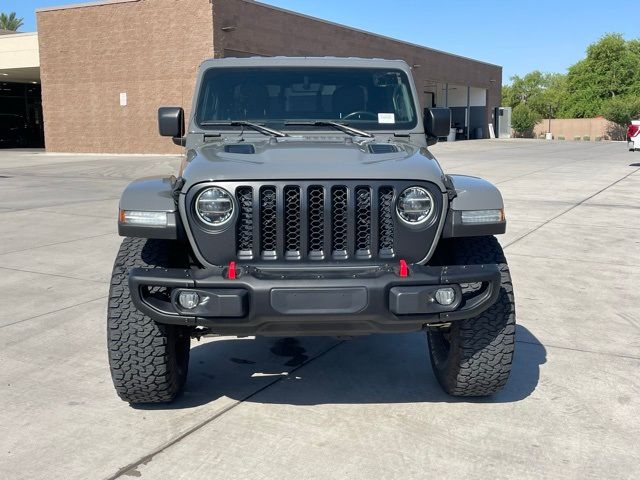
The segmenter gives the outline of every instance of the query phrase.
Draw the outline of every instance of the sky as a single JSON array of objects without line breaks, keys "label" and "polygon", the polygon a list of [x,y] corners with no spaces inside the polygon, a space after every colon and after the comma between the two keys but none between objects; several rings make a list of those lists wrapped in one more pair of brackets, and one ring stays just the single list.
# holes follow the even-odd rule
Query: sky
[{"label": "sky", "polygon": [[[503,82],[507,83],[512,75],[523,75],[533,70],[564,73],[568,67],[585,56],[585,48],[606,33],[622,33],[627,39],[640,37],[637,6],[630,7],[633,2],[610,3],[599,0],[538,0],[534,2],[499,0],[459,0],[452,2],[424,0],[291,0],[262,0],[268,4],[433,48],[503,66]],[[14,12],[25,20],[21,31],[36,31],[35,9],[72,3],[81,3],[81,0],[0,0],[0,12]]]}]

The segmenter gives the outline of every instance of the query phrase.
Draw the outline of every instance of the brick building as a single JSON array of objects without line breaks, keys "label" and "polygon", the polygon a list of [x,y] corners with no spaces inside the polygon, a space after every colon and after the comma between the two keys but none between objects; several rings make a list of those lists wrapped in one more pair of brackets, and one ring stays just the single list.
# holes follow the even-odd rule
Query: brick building
[{"label": "brick building", "polygon": [[413,66],[424,105],[452,106],[454,121],[461,129],[463,137],[487,136],[494,109],[499,106],[502,78],[501,67],[372,34],[248,0],[109,0],[100,2],[37,10],[46,149],[57,152],[174,153],[181,150],[157,135],[156,116],[157,108],[164,105],[179,106],[190,109],[196,70],[203,58],[235,56],[348,56],[403,59]]}]

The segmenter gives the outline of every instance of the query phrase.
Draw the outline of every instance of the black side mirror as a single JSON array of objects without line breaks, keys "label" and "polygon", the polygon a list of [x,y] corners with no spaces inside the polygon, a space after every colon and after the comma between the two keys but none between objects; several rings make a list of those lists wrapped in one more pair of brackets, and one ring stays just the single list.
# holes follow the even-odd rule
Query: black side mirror
[{"label": "black side mirror", "polygon": [[183,139],[185,131],[184,116],[184,110],[180,107],[161,107],[158,111],[158,118],[159,132],[161,136],[165,136],[172,137],[175,143],[179,145],[183,145]]},{"label": "black side mirror", "polygon": [[448,108],[425,108],[424,117],[425,133],[426,133],[429,145],[434,145],[437,141],[438,137],[445,137],[449,135],[451,124],[451,110]]}]

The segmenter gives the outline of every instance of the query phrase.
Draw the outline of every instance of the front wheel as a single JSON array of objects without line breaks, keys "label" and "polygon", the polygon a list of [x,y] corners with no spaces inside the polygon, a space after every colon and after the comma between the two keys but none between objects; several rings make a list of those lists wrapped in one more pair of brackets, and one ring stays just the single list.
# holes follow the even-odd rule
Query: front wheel
[{"label": "front wheel", "polygon": [[496,393],[504,387],[510,375],[515,343],[515,302],[509,269],[501,247],[495,237],[474,237],[452,240],[447,249],[447,255],[452,263],[458,265],[498,264],[502,277],[500,293],[496,303],[484,312],[476,317],[451,323],[448,327],[435,327],[429,330],[427,335],[432,365],[436,378],[447,393],[456,396],[487,396]]},{"label": "front wheel", "polygon": [[129,270],[136,267],[153,268],[168,268],[176,265],[175,253],[181,251],[171,241],[126,238],[121,245],[113,270],[109,295],[108,316],[108,352],[113,384],[120,398],[132,404],[159,403],[171,401],[181,393],[187,376],[190,344],[190,331],[187,327],[159,324],[136,309],[131,300],[128,282]]}]

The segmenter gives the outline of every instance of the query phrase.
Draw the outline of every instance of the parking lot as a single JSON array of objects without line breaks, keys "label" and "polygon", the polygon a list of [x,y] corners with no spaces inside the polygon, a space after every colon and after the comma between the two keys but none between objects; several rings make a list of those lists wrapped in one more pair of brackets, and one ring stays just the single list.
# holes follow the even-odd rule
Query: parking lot
[{"label": "parking lot", "polygon": [[111,384],[106,353],[106,299],[112,263],[120,242],[115,229],[118,197],[131,178],[174,172],[178,157],[52,155],[37,151],[0,151],[0,479],[268,479],[569,478],[640,478],[640,272],[640,153],[629,153],[623,143],[510,140],[439,144],[432,149],[447,172],[482,176],[497,184],[504,195],[509,225],[502,239],[512,270],[519,322],[513,375],[504,391],[490,399],[457,400],[443,394],[431,371],[424,334],[362,337],[347,342],[331,338],[272,339],[224,338],[193,341],[189,378],[184,396],[173,405],[135,409],[118,399]]}]

